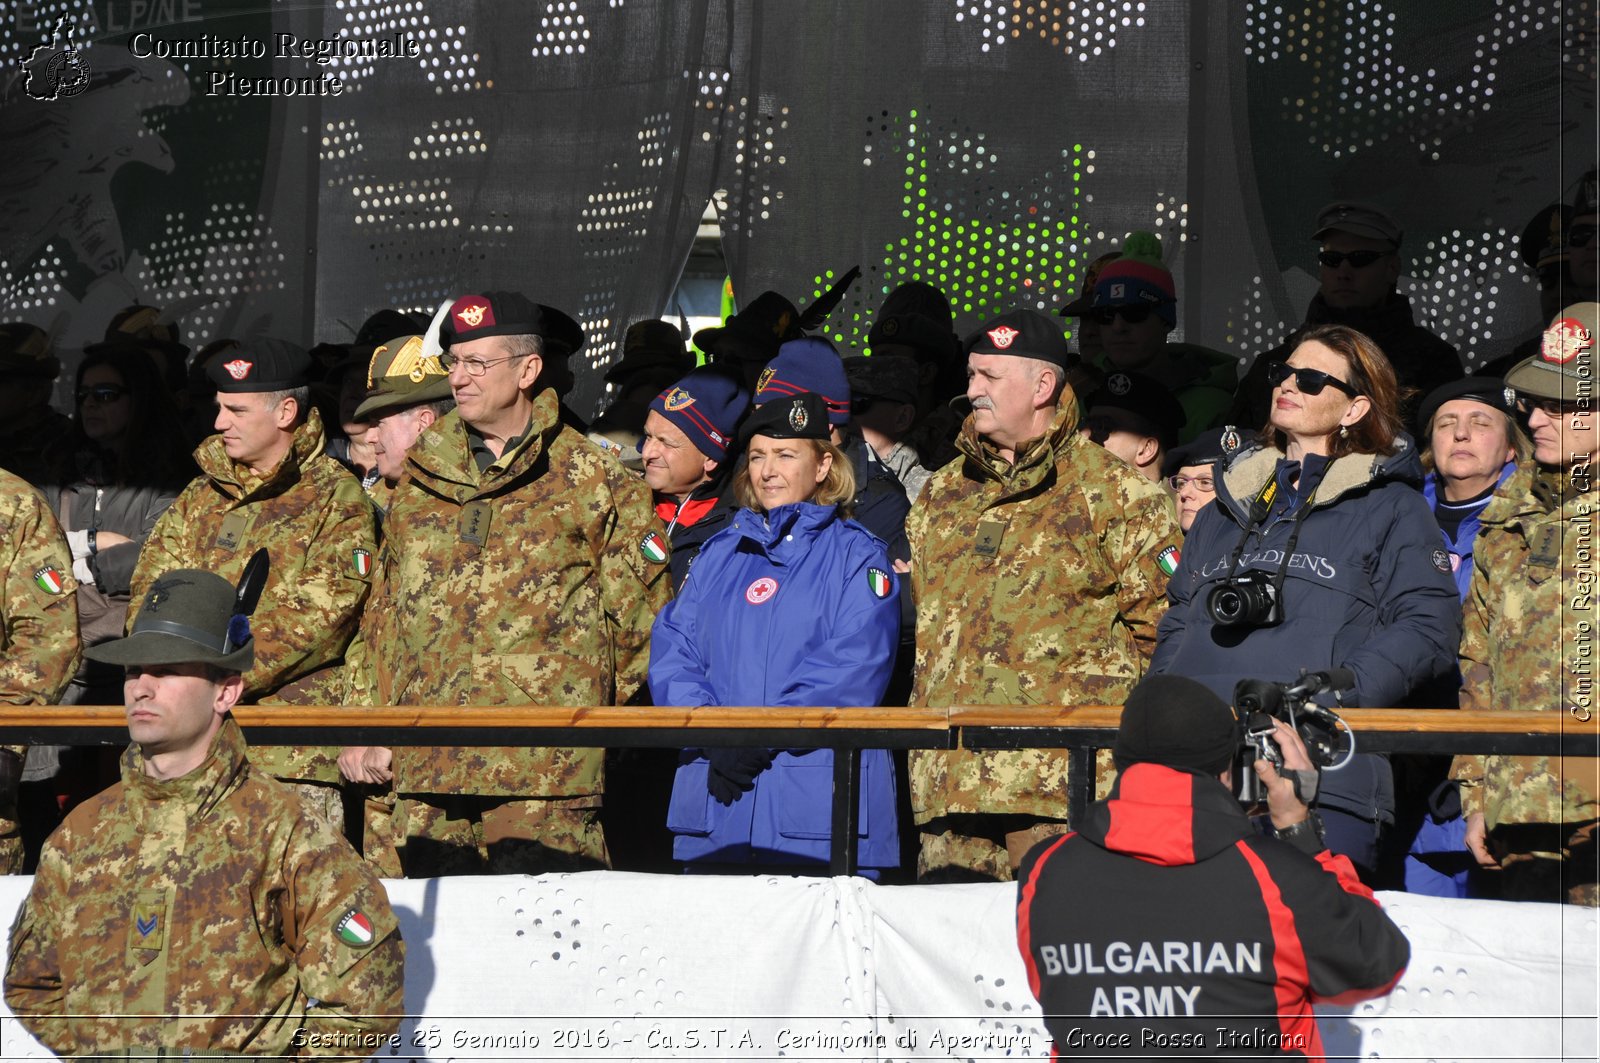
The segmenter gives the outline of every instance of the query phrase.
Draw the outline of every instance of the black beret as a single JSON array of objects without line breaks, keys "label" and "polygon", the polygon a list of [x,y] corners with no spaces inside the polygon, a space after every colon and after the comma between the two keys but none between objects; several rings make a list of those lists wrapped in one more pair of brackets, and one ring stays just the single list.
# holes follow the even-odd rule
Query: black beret
[{"label": "black beret", "polygon": [[240,341],[218,353],[213,354],[206,363],[206,372],[220,393],[256,393],[288,390],[308,385],[311,360],[308,350],[288,341],[271,337],[252,337]]},{"label": "black beret", "polygon": [[546,304],[536,303],[517,292],[491,291],[486,293],[464,295],[453,302],[440,330],[440,344],[445,350],[455,344],[492,336],[535,335],[543,338],[550,357],[567,357],[582,347],[585,337],[579,324],[567,314]]},{"label": "black beret", "polygon": [[760,435],[775,439],[830,439],[830,431],[827,406],[823,397],[806,391],[763,404],[749,416],[741,432],[741,450],[753,436]]},{"label": "black beret", "polygon": [[1100,388],[1090,394],[1085,404],[1086,409],[1109,408],[1130,413],[1144,423],[1143,431],[1159,439],[1164,448],[1175,446],[1187,414],[1178,400],[1167,387],[1149,376],[1135,372],[1116,371],[1109,374]]},{"label": "black beret", "polygon": [[1425,431],[1435,413],[1446,402],[1456,399],[1472,399],[1508,415],[1516,415],[1516,394],[1501,378],[1468,376],[1442,384],[1427,395],[1420,406],[1417,425]]},{"label": "black beret", "polygon": [[1032,309],[1017,309],[991,319],[965,339],[964,347],[966,354],[1009,355],[1039,359],[1064,367],[1070,365],[1070,356],[1063,331],[1052,317]]}]

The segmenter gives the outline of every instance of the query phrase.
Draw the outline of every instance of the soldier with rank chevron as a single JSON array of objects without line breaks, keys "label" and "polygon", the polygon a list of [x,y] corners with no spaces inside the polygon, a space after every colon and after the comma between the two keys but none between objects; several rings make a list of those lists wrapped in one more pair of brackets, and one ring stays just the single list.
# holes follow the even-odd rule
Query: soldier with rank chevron
[{"label": "soldier with rank chevron", "polygon": [[[555,390],[537,390],[547,342],[566,351],[582,347],[583,331],[567,314],[510,291],[463,295],[451,305],[439,335],[456,409],[424,431],[410,450],[388,514],[374,592],[351,667],[355,700],[377,705],[604,705],[628,702],[643,687],[651,621],[670,593],[662,534],[646,485],[560,420]],[[568,748],[411,747],[394,750],[387,762],[400,797],[397,813],[406,875],[497,872],[537,873],[608,866],[609,856],[598,814],[605,783],[602,750]]]},{"label": "soldier with rank chevron", "polygon": [[[309,353],[282,340],[254,337],[215,354],[206,369],[217,388],[216,433],[194,451],[201,471],[157,522],[143,549],[131,583],[132,602],[140,602],[157,574],[175,568],[200,568],[237,581],[255,550],[268,550],[272,571],[255,620],[257,641],[254,663],[244,676],[244,700],[310,704],[325,700],[322,672],[340,664],[358,626],[376,553],[374,512],[357,479],[325,453],[326,439],[319,415],[309,402]],[[343,822],[335,749],[262,746],[253,754],[258,767],[281,779],[299,783],[302,794],[337,827]]]},{"label": "soldier with rank chevron", "polygon": [[[17,475],[0,469],[0,703],[18,705],[51,705],[57,703],[81,659],[71,553],[61,530],[43,497]],[[17,798],[22,769],[23,747],[0,747],[0,874],[22,871],[23,849],[17,818]]]},{"label": "soldier with rank chevron", "polygon": [[316,1054],[363,1058],[397,1030],[403,1009],[403,942],[382,884],[342,838],[288,789],[255,769],[230,711],[243,694],[257,644],[249,616],[260,578],[247,574],[238,587],[211,572],[179,569],[151,576],[129,636],[99,644],[86,651],[95,660],[124,669],[125,713],[132,743],[122,757],[122,781],[74,809],[45,845],[37,875],[10,931],[4,999],[25,1030],[61,1057],[294,1056]]}]

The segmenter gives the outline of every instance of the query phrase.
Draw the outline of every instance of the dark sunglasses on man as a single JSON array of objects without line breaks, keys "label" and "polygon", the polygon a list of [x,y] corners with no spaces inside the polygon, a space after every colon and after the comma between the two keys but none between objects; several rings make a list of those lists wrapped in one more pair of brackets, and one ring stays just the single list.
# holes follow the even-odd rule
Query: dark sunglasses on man
[{"label": "dark sunglasses on man", "polygon": [[107,404],[118,401],[130,393],[128,389],[114,385],[96,385],[98,386],[78,388],[75,394],[76,401],[81,404],[91,399],[98,404]]},{"label": "dark sunglasses on man", "polygon": [[1380,250],[1365,249],[1347,252],[1321,250],[1316,257],[1321,265],[1328,268],[1337,269],[1348,261],[1353,268],[1363,269],[1392,254],[1392,252]]},{"label": "dark sunglasses on man", "polygon": [[1594,224],[1576,224],[1569,227],[1567,231],[1567,245],[1572,248],[1586,247],[1595,237],[1598,227]]},{"label": "dark sunglasses on man", "polygon": [[1295,368],[1280,360],[1268,364],[1266,375],[1269,385],[1275,388],[1280,386],[1292,375],[1295,379],[1297,390],[1303,394],[1313,396],[1320,394],[1330,384],[1351,398],[1358,397],[1360,393],[1349,384],[1325,372],[1311,368]]},{"label": "dark sunglasses on man", "polygon": [[1110,326],[1116,317],[1120,317],[1129,324],[1140,324],[1146,321],[1155,310],[1150,304],[1138,303],[1092,309],[1084,315],[1101,326]]}]

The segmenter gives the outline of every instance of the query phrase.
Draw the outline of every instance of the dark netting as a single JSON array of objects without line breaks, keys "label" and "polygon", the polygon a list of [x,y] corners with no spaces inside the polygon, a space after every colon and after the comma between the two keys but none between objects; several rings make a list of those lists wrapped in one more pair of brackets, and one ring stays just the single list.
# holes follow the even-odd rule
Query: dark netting
[{"label": "dark netting", "polygon": [[[863,271],[826,329],[842,345],[860,346],[884,292],[918,277],[947,289],[963,329],[1004,307],[1060,305],[1076,291],[1085,264],[1133,228],[1159,232],[1179,286],[1181,338],[1252,357],[1301,318],[1316,283],[1310,227],[1317,206],[1339,195],[1383,202],[1407,229],[1403,286],[1427,323],[1476,362],[1502,354],[1538,323],[1536,284],[1516,252],[1521,228],[1539,207],[1564,197],[1595,154],[1595,2],[1400,3],[953,2],[586,0],[509,4],[438,0],[342,0],[319,9],[192,0],[56,1],[13,4],[0,23],[5,89],[0,101],[0,245],[5,315],[57,328],[64,349],[98,338],[112,312],[136,300],[175,308],[190,344],[255,331],[338,342],[380,305],[424,311],[465,288],[515,287],[576,313],[591,337],[580,359],[592,368],[613,361],[625,326],[665,310],[708,199],[720,207],[729,273],[741,298],[774,287],[804,306],[854,265]],[[148,54],[154,41],[259,39],[271,53],[278,33],[351,42],[411,39],[418,55],[278,59]],[[42,101],[27,89],[50,81],[51,32],[64,15],[88,79],[76,94]],[[342,95],[241,96],[238,82],[262,77],[340,78]],[[592,412],[604,394],[597,373],[581,371],[575,409]]]}]

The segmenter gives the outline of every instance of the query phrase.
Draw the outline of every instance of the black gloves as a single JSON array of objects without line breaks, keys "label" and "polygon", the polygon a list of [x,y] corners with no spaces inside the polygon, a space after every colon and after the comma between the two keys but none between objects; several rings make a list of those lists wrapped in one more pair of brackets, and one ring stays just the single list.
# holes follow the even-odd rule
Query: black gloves
[{"label": "black gloves", "polygon": [[722,805],[729,806],[743,794],[753,789],[755,777],[772,764],[772,752],[761,748],[704,748],[703,752],[710,766],[707,776],[707,788],[710,795]]}]

